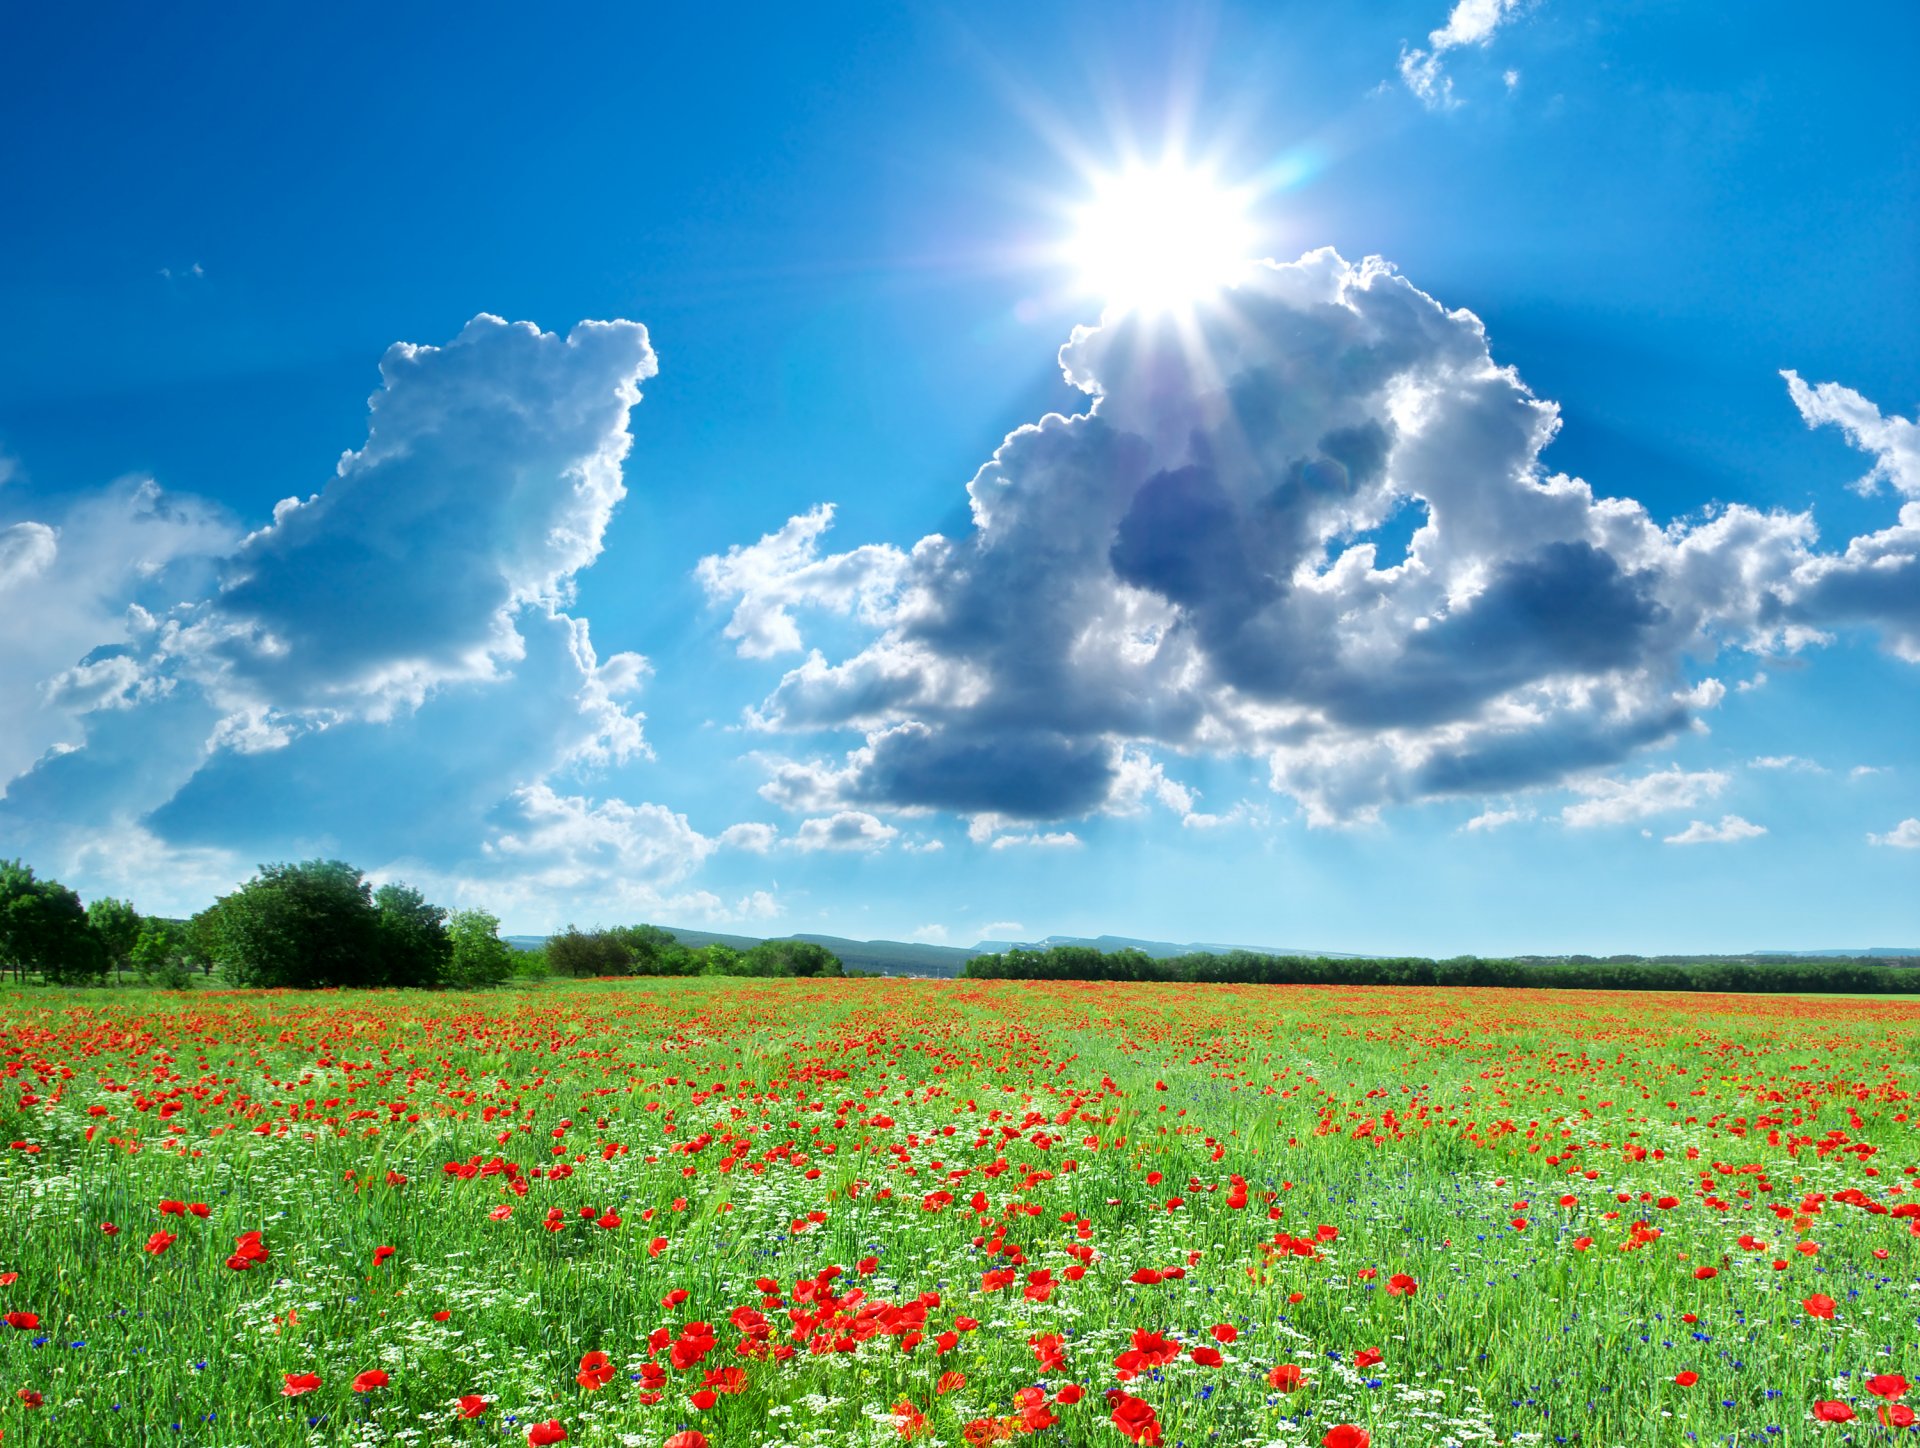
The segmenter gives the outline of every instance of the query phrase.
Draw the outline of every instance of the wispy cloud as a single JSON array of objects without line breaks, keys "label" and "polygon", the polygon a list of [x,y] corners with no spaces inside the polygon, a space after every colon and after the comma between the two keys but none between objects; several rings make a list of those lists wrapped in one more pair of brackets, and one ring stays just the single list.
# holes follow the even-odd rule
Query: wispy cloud
[{"label": "wispy cloud", "polygon": [[1716,843],[1730,843],[1762,836],[1768,833],[1765,827],[1754,824],[1735,814],[1725,814],[1717,824],[1709,824],[1700,820],[1694,820],[1681,832],[1664,837],[1664,844],[1685,845]]},{"label": "wispy cloud", "polygon": [[1599,778],[1574,782],[1571,787],[1588,798],[1562,808],[1561,822],[1574,829],[1623,824],[1665,812],[1687,808],[1718,795],[1729,782],[1729,775],[1718,771],[1685,772],[1677,766],[1633,778]]},{"label": "wispy cloud", "polygon": [[[1447,52],[1467,46],[1487,47],[1498,30],[1526,7],[1527,0],[1458,0],[1444,25],[1429,34],[1427,49],[1403,49],[1399,63],[1401,77],[1411,91],[1429,108],[1444,109],[1459,105],[1453,94],[1453,80],[1444,73],[1442,61]],[[1502,77],[1509,91],[1518,85],[1519,73],[1509,68]]]}]

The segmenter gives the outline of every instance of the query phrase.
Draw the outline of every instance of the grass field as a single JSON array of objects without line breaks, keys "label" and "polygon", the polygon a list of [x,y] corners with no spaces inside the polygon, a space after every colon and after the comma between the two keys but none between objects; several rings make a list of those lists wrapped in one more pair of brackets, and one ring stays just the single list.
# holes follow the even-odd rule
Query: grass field
[{"label": "grass field", "polygon": [[679,981],[569,984],[470,996],[25,991],[0,996],[7,1071],[0,1095],[0,1429],[12,1445],[574,1444],[733,1448],[767,1444],[1341,1445],[1862,1443],[1905,1437],[1905,1373],[1920,1373],[1920,1151],[1910,1094],[1920,1085],[1920,1005],[1876,1000],[1309,988]]}]

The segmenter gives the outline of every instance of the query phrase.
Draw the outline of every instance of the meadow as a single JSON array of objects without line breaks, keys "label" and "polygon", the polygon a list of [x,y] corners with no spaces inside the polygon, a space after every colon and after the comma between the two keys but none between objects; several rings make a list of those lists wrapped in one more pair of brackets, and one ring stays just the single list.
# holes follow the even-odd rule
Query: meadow
[{"label": "meadow", "polygon": [[898,1443],[1393,1448],[1480,1444],[1866,1443],[1905,1438],[1920,1360],[1920,1004],[1889,1000],[1401,988],[693,979],[563,983],[488,993],[19,991],[0,996],[6,1075],[0,1086],[0,1430],[11,1445],[551,1444],[667,1448]]}]

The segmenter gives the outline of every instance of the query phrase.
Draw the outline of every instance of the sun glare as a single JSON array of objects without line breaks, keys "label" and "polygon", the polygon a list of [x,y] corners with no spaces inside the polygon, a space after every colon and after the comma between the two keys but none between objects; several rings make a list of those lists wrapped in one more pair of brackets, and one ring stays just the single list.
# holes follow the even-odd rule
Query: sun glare
[{"label": "sun glare", "polygon": [[1099,180],[1092,200],[1079,210],[1067,254],[1087,291],[1100,298],[1108,310],[1160,312],[1184,310],[1234,280],[1249,262],[1252,238],[1243,195],[1221,186],[1205,172],[1166,163],[1156,168],[1131,169]]}]

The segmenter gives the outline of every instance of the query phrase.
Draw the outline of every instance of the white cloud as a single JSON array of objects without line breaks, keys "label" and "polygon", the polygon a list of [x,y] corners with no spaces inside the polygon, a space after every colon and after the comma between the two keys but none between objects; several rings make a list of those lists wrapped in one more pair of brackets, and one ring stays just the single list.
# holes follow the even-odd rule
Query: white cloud
[{"label": "white cloud", "polygon": [[996,851],[1013,848],[1044,848],[1048,849],[1077,848],[1083,844],[1079,837],[1071,831],[1060,832],[1032,833],[1002,835],[992,839],[991,848]]},{"label": "white cloud", "polygon": [[1789,754],[1773,756],[1758,756],[1748,762],[1748,767],[1755,770],[1825,773],[1824,767],[1812,760]]},{"label": "white cloud", "polygon": [[1666,844],[1685,845],[1708,843],[1729,843],[1765,835],[1768,830],[1733,814],[1723,815],[1718,825],[1711,825],[1697,819],[1692,821],[1685,830],[1663,838]]},{"label": "white cloud", "polygon": [[615,916],[722,919],[779,907],[756,891],[732,906],[689,882],[718,844],[660,805],[588,796],[566,781],[584,771],[648,758],[640,714],[629,706],[650,668],[631,651],[598,657],[585,620],[568,614],[576,573],[593,562],[624,483],[629,414],[655,364],[643,329],[631,323],[582,323],[563,337],[481,316],[443,348],[396,345],[386,354],[364,445],[344,455],[322,487],[295,489],[266,525],[244,535],[220,509],[136,478],[84,496],[51,518],[59,546],[1,609],[0,830],[79,887],[112,879],[113,847],[147,863],[156,894],[173,878],[234,883],[257,859],[332,853],[529,921],[567,901]]},{"label": "white cloud", "polygon": [[1852,446],[1875,455],[1874,468],[1855,485],[1864,493],[1870,493],[1884,482],[1908,498],[1920,499],[1920,428],[1912,419],[1882,415],[1878,408],[1856,391],[1831,381],[1810,386],[1790,368],[1779,374],[1787,381],[1790,397],[1810,428],[1831,424],[1840,427]]},{"label": "white cloud", "polygon": [[[972,527],[898,552],[813,553],[824,514],[802,514],[777,535],[809,539],[800,568],[833,577],[835,597],[868,597],[876,637],[844,659],[811,651],[747,717],[753,729],[797,735],[859,730],[865,742],[836,758],[767,757],[766,797],[790,809],[933,809],[976,820],[1053,822],[1159,806],[1195,814],[1194,795],[1158,761],[1182,754],[1262,759],[1273,789],[1297,800],[1310,826],[1369,821],[1391,806],[1430,799],[1499,797],[1592,775],[1693,730],[1728,690],[1697,672],[1728,651],[1774,658],[1819,644],[1847,621],[1876,626],[1896,652],[1920,648],[1920,588],[1901,572],[1920,551],[1920,521],[1852,542],[1845,554],[1819,553],[1813,516],[1735,506],[1675,524],[1542,465],[1559,413],[1492,357],[1478,318],[1442,306],[1375,259],[1355,265],[1323,250],[1290,264],[1265,264],[1179,329],[1134,315],[1077,330],[1060,356],[1067,379],[1094,399],[1086,416],[1050,416],[1010,434],[968,485]],[[1382,557],[1372,532],[1406,508],[1422,515],[1404,559]],[[717,585],[716,602],[762,596]],[[877,572],[862,595],[860,557]]]},{"label": "white cloud", "polygon": [[843,810],[831,816],[802,820],[790,844],[801,852],[832,851],[864,852],[882,849],[900,833],[898,829],[863,811]]},{"label": "white cloud", "polygon": [[1731,778],[1721,771],[1686,772],[1676,766],[1629,779],[1603,777],[1572,781],[1568,787],[1587,798],[1563,808],[1560,818],[1568,827],[1581,828],[1623,824],[1665,812],[1688,808],[1719,795]]},{"label": "white cloud", "polygon": [[779,833],[774,825],[756,822],[746,822],[732,825],[723,830],[718,838],[722,847],[758,854],[767,854],[777,842]]},{"label": "white cloud", "polygon": [[58,552],[57,535],[51,527],[35,521],[23,521],[0,529],[0,591],[11,590],[40,575],[52,564]]},{"label": "white cloud", "polygon": [[711,600],[738,599],[724,632],[743,657],[764,658],[802,649],[800,630],[790,610],[804,605],[877,623],[891,599],[908,561],[905,555],[888,546],[870,546],[821,559],[818,538],[831,527],[835,505],[824,503],[750,545],[731,547],[726,554],[701,558],[695,573]]},{"label": "white cloud", "polygon": [[936,853],[944,850],[945,846],[943,841],[937,838],[926,838],[902,842],[901,849],[906,852],[913,854],[925,854]]},{"label": "white cloud", "polygon": [[1891,772],[1888,766],[1878,766],[1858,765],[1851,768],[1849,772],[1849,779],[1857,780],[1881,774]]},{"label": "white cloud", "polygon": [[949,944],[951,936],[946,926],[937,923],[920,926],[909,935],[909,940],[938,945]]},{"label": "white cloud", "polygon": [[1869,833],[1867,837],[1869,844],[1904,849],[1920,849],[1920,818],[1908,817],[1884,834]]},{"label": "white cloud", "polygon": [[1532,820],[1535,816],[1531,809],[1515,807],[1504,809],[1488,809],[1468,820],[1461,828],[1463,832],[1490,832],[1512,824]]},{"label": "white cloud", "polygon": [[981,939],[1009,939],[1018,940],[1023,936],[1025,928],[1019,921],[993,921],[981,926]]},{"label": "white cloud", "polygon": [[[1526,0],[1457,0],[1444,26],[1429,33],[1428,49],[1403,49],[1398,66],[1406,86],[1430,108],[1447,108],[1459,104],[1453,97],[1453,80],[1443,72],[1442,58],[1448,51],[1467,46],[1487,47],[1498,29],[1525,7]],[[1518,72],[1510,69],[1504,73],[1504,83],[1510,91],[1518,84]]]}]

